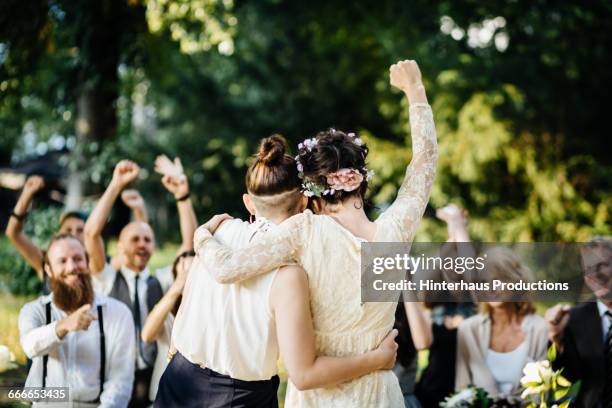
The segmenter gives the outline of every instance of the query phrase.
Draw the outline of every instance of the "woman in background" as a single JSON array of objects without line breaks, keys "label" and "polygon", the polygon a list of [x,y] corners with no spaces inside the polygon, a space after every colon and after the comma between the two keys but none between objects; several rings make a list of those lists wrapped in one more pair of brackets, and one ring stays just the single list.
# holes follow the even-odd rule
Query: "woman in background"
[{"label": "woman in background", "polygon": [[[458,335],[455,388],[458,390],[470,384],[485,389],[491,396],[511,399],[518,398],[522,390],[519,381],[522,375],[522,369],[528,362],[546,359],[548,341],[546,321],[541,317],[536,315],[534,305],[529,301],[508,301],[501,292],[498,300],[480,303],[480,313],[463,321],[459,326]],[[522,263],[519,257],[507,248],[497,247],[487,251],[485,270],[488,276],[488,280],[497,279],[507,282],[530,281],[531,272]]]}]

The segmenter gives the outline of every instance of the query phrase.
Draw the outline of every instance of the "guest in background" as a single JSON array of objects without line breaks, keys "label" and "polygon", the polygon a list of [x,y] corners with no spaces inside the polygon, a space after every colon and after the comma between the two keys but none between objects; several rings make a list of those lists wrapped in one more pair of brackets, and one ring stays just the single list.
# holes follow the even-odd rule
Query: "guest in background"
[{"label": "guest in background", "polygon": [[52,293],[26,304],[19,314],[19,327],[21,344],[27,356],[33,360],[26,382],[25,387],[69,387],[70,402],[63,406],[94,407],[126,407],[130,398],[134,373],[134,327],[129,309],[122,303],[94,291],[87,265],[87,257],[82,243],[71,235],[63,234],[53,238],[47,250],[44,269],[49,276]]},{"label": "guest in background", "polygon": [[[45,275],[43,269],[44,252],[24,233],[23,229],[29,208],[36,194],[43,190],[45,186],[44,179],[40,176],[33,175],[27,179],[22,192],[17,202],[9,220],[6,230],[6,235],[20,254],[26,261],[36,272],[40,280],[45,281]],[[69,211],[61,215],[59,222],[59,234],[70,234],[76,237],[79,241],[83,242],[84,238],[84,228],[87,217],[83,213],[76,211]],[[126,191],[122,197],[125,204],[132,209],[136,220],[146,222],[147,218],[146,210],[142,198],[136,190],[130,192]],[[119,264],[119,260],[113,263]]]},{"label": "guest in background", "polygon": [[172,329],[176,315],[182,299],[182,294],[189,271],[195,255],[194,251],[186,251],[179,255],[175,260],[172,267],[172,274],[174,277],[174,282],[166,293],[149,314],[143,327],[141,337],[144,342],[150,343],[156,341],[157,343],[157,355],[154,366],[149,393],[150,400],[154,402],[157,392],[160,378],[168,364],[168,353],[170,349]]},{"label": "guest in background", "polygon": [[[126,304],[132,311],[136,332],[134,339],[136,346],[136,367],[134,387],[130,407],[144,407],[150,405],[149,394],[150,383],[157,352],[156,343],[146,343],[141,340],[142,327],[149,313],[163,296],[163,290],[159,280],[150,273],[148,264],[155,248],[155,242],[153,230],[149,224],[137,221],[130,223],[121,230],[118,243],[118,251],[122,258],[121,268],[117,270],[107,263],[102,233],[114,203],[122,191],[138,177],[140,168],[137,164],[124,159],[116,165],[111,182],[92,212],[85,226],[85,243],[90,259],[94,288],[102,293],[119,300]],[[191,204],[187,182],[184,178],[182,184],[186,187],[185,194],[179,197],[175,195],[181,223],[191,224],[191,241],[196,227],[195,215]]]},{"label": "guest in background", "polygon": [[[457,328],[462,321],[475,313],[476,308],[470,297],[462,292],[449,292],[442,294],[438,293],[430,294],[435,296],[428,296],[426,306],[431,309],[430,316],[432,327],[433,340],[429,350],[428,364],[415,388],[415,394],[421,404],[427,408],[439,408],[439,403],[454,391],[455,381],[455,367],[457,347]],[[459,256],[460,252],[469,251],[471,247],[467,244],[470,240],[467,228],[468,224],[468,212],[453,204],[451,204],[437,210],[436,216],[447,224],[448,237],[441,256]],[[454,271],[450,271],[450,276],[438,276],[437,279],[453,279]]]},{"label": "guest in background", "polygon": [[414,393],[418,363],[418,351],[427,349],[432,344],[432,334],[431,323],[421,307],[420,303],[415,301],[404,301],[402,296],[396,310],[394,328],[398,329],[398,336],[396,340],[398,347],[397,361],[393,371],[397,375],[404,399],[405,406],[408,408],[419,408],[421,405]]},{"label": "guest in background", "polygon": [[[471,384],[484,389],[493,397],[501,397],[511,399],[519,397],[522,390],[519,381],[522,376],[522,370],[526,363],[545,359],[547,348],[547,331],[545,319],[535,314],[535,309],[531,301],[507,301],[503,294],[498,294],[500,301],[491,301],[480,303],[480,313],[461,322],[458,329],[456,372],[455,386],[457,390]],[[497,279],[507,282],[529,281],[531,273],[522,263],[519,257],[507,248],[498,247],[487,251],[487,257],[485,261],[485,270],[490,280]]]},{"label": "guest in background", "polygon": [[582,261],[585,282],[596,297],[596,301],[578,305],[571,308],[566,305],[557,305],[547,311],[545,317],[547,321],[550,341],[557,346],[557,359],[552,363],[555,369],[563,368],[563,375],[572,382],[581,381],[581,387],[575,403],[576,408],[598,407],[605,408],[612,408],[612,237],[595,237],[581,249]]}]

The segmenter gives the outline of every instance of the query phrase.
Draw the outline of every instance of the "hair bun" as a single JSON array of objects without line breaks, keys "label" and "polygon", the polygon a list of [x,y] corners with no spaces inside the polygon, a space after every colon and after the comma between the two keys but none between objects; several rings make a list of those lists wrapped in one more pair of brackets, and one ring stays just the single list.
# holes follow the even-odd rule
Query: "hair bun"
[{"label": "hair bun", "polygon": [[277,133],[262,140],[257,154],[256,159],[264,164],[268,165],[273,164],[277,162],[284,157],[287,147],[287,143],[286,139],[282,136]]}]

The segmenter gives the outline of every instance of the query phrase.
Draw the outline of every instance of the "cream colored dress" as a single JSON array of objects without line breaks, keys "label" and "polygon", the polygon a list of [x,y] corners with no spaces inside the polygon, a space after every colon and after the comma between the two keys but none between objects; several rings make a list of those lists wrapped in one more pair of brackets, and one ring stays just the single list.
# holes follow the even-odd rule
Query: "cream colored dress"
[{"label": "cream colored dress", "polygon": [[[271,230],[256,244],[236,251],[222,245],[212,237],[209,231],[201,227],[195,232],[195,250],[218,280],[225,283],[237,282],[273,270],[277,267],[290,262],[298,262],[308,273],[317,351],[319,355],[348,356],[363,353],[376,348],[393,327],[396,303],[361,303],[360,246],[363,241],[353,235],[332,218],[307,211],[290,218]],[[436,137],[431,108],[426,104],[412,104],[410,110],[413,156],[396,200],[375,222],[377,226],[375,242],[411,242],[427,203],[434,178],[437,159]],[[336,386],[299,392],[290,382],[285,403],[285,407],[324,407],[328,408],[367,407],[404,407],[403,397],[396,377],[391,370],[382,370]]]}]

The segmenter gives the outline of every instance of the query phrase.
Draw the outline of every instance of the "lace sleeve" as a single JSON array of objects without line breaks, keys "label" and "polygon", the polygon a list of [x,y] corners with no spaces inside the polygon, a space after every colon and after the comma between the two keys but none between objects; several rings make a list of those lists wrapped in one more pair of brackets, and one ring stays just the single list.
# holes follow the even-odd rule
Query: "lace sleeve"
[{"label": "lace sleeve", "polygon": [[254,243],[244,248],[234,250],[229,247],[223,245],[213,237],[207,229],[202,226],[197,229],[194,236],[194,249],[204,264],[218,282],[223,283],[235,283],[262,274],[272,271],[276,268],[289,263],[299,262],[299,257],[303,244],[306,240],[312,214],[303,213],[294,216],[264,234]]},{"label": "lace sleeve", "polygon": [[430,105],[423,103],[410,104],[409,111],[412,141],[412,158],[407,168],[404,180],[399,189],[396,199],[383,215],[392,219],[394,224],[401,230],[402,241],[411,242],[427,205],[435,176],[438,154],[436,135],[432,111]]}]

